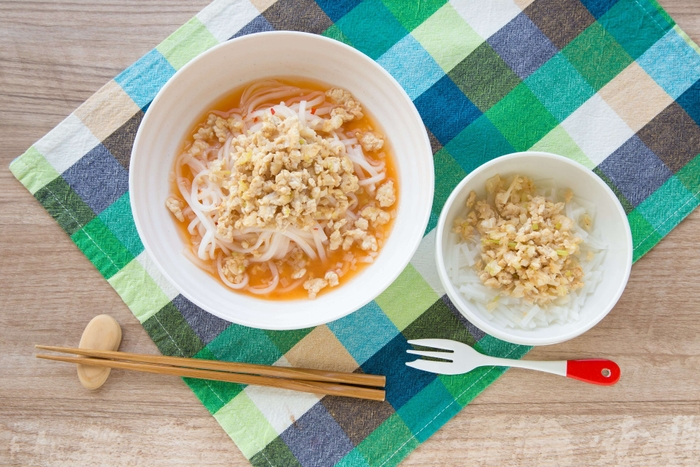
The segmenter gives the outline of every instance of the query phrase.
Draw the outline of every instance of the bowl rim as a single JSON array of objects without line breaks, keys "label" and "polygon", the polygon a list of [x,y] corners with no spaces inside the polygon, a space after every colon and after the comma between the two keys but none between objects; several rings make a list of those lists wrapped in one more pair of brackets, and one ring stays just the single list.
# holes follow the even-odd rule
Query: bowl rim
[{"label": "bowl rim", "polygon": [[[387,71],[363,52],[334,39],[315,34],[297,31],[265,31],[228,40],[214,46],[195,57],[172,75],[156,94],[145,113],[137,131],[130,156],[129,184],[130,194],[135,184],[134,155],[145,137],[142,128],[146,128],[153,117],[154,109],[175,84],[178,78],[210,55],[217,53],[222,49],[247,42],[254,42],[267,37],[278,36],[282,40],[286,37],[299,37],[325,43],[355,56],[373,69],[373,73],[380,75],[396,89],[410,109],[410,118],[422,124],[422,119],[413,101],[397,80]],[[368,304],[390,286],[399,276],[407,266],[420,245],[423,235],[416,235],[411,243],[403,243],[402,251],[407,252],[389,273],[384,275],[382,280],[383,288],[373,295],[368,293],[366,300],[358,301],[352,308],[348,307],[343,313],[329,314],[325,317],[304,321],[300,324],[288,325],[271,320],[263,322],[232,316],[228,313],[209,307],[187,289],[179,286],[170,273],[152,252],[152,247],[146,235],[142,234],[144,228],[138,213],[136,197],[130,195],[130,205],[135,225],[145,251],[163,277],[177,292],[197,306],[211,314],[232,323],[265,330],[293,330],[313,327],[335,321],[351,314]],[[424,199],[430,199],[427,205],[431,206],[435,191],[435,179],[434,170],[426,171],[427,182],[431,189]],[[425,231],[432,210],[428,208],[416,218],[415,224],[421,225],[421,232]],[[420,135],[422,148],[432,153],[428,133],[424,130]],[[267,302],[271,301],[254,297],[247,297],[256,301]],[[429,164],[433,165],[433,160],[431,156]]]},{"label": "bowl rim", "polygon": [[[616,195],[603,180],[581,164],[563,156],[552,153],[539,151],[522,151],[497,157],[473,170],[454,188],[444,204],[436,226],[436,242],[435,259],[439,278],[448,296],[458,310],[475,326],[486,333],[504,341],[521,345],[549,345],[564,342],[579,336],[594,327],[609,313],[619,300],[628,282],[633,261],[633,241],[630,227],[624,209]],[[467,184],[479,174],[493,166],[509,160],[534,156],[557,161],[589,174],[597,185],[605,192],[612,201],[618,214],[625,220],[624,224],[626,252],[626,264],[615,294],[597,318],[585,326],[579,327],[556,337],[537,337],[515,336],[502,328],[497,327],[477,313],[471,310],[454,286],[448,276],[443,255],[443,243],[442,239],[448,212],[456,199]]]}]

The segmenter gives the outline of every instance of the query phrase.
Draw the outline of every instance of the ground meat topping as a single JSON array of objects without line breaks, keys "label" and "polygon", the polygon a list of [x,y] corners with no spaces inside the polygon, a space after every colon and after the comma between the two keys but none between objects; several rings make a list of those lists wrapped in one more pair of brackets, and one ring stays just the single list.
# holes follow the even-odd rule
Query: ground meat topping
[{"label": "ground meat topping", "polygon": [[570,201],[574,194],[567,192],[565,196],[566,201],[557,203],[543,196],[536,195],[534,183],[526,177],[515,176],[509,184],[497,175],[486,182],[487,199],[478,200],[474,190],[469,194],[466,204],[468,211],[467,218],[455,220],[453,231],[460,234],[463,241],[470,241],[477,232],[480,237],[481,253],[476,265],[479,277],[485,285],[496,288],[509,295],[524,298],[527,302],[545,305],[551,301],[583,286],[583,273],[576,257],[579,252],[580,238],[572,233],[574,222],[562,213],[566,202]]}]

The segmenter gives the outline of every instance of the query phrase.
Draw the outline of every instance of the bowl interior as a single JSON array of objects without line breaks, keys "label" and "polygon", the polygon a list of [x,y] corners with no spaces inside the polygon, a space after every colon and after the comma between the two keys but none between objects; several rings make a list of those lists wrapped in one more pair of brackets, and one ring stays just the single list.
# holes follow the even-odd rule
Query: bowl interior
[{"label": "bowl interior", "polygon": [[[371,59],[342,43],[315,35],[292,32],[271,32],[242,37],[214,47],[185,66],[165,85],[149,108],[139,129],[132,154],[130,173],[131,204],[137,228],[146,250],[164,275],[178,291],[197,305],[215,315],[238,324],[267,329],[297,329],[329,322],[360,308],[381,293],[403,270],[421,240],[430,212],[434,187],[432,152],[423,124],[411,100],[393,78]],[[217,100],[241,85],[263,78],[285,76],[305,78],[348,89],[373,116],[392,145],[398,168],[399,205],[396,219],[391,233],[375,262],[349,281],[314,300],[268,301],[234,293],[193,265],[181,254],[183,244],[174,221],[164,205],[170,189],[168,178],[181,142],[193,122]]]},{"label": "bowl interior", "polygon": [[[577,336],[594,326],[606,315],[618,300],[628,280],[632,261],[632,240],[628,222],[623,209],[615,195],[603,181],[583,166],[563,157],[545,153],[530,152],[507,155],[493,160],[475,170],[458,185],[448,199],[438,222],[437,241],[437,260],[440,277],[448,295],[458,309],[478,328],[505,341],[527,345],[544,345],[562,342]],[[536,181],[540,179],[555,179],[558,186],[571,188],[575,196],[596,205],[595,225],[601,228],[601,234],[608,247],[601,269],[605,275],[593,294],[588,297],[577,321],[563,325],[555,324],[531,330],[511,329],[489,320],[459,292],[451,282],[446,270],[444,257],[449,254],[449,237],[455,218],[465,213],[465,202],[470,191],[474,190],[481,197],[485,197],[485,180],[497,174],[506,177],[518,174],[527,176]]]}]

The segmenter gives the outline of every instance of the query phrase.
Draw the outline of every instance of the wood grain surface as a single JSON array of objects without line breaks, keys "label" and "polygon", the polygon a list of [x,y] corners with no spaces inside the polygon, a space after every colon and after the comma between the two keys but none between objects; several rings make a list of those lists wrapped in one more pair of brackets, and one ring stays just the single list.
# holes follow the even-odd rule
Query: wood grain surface
[{"label": "wood grain surface", "polygon": [[[123,328],[123,351],[157,354],[155,345],[115,292],[38,203],[11,175],[7,165],[109,80],[157,44],[206,5],[209,0],[137,1],[78,0],[56,1],[1,0],[0,11],[0,465],[50,466],[85,465],[134,466],[212,465],[243,466],[250,465],[181,379],[115,370],[107,383],[95,393],[82,388],[71,366],[34,359],[34,343],[74,346],[91,317],[105,312],[116,318]],[[535,349],[526,359],[555,359],[605,357],[618,361],[623,370],[621,383],[611,388],[591,386],[556,376],[512,369],[401,463],[405,466],[479,466],[700,465],[700,312],[698,308],[700,257],[700,214],[697,210],[634,266],[628,287],[618,305],[595,329],[567,343]],[[700,42],[700,3],[696,0],[659,0],[675,20],[696,42]]]}]

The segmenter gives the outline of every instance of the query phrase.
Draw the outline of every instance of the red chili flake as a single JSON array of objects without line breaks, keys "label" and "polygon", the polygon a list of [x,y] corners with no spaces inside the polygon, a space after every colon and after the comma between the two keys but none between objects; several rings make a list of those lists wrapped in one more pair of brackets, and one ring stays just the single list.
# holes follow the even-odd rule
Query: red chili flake
[{"label": "red chili flake", "polygon": [[253,121],[256,122],[258,121],[258,119],[256,116]]},{"label": "red chili flake", "polygon": [[315,115],[316,109],[314,108],[312,108],[310,113],[313,115]]},{"label": "red chili flake", "polygon": [[271,114],[274,115],[275,115],[275,111],[274,108],[270,108]]}]

